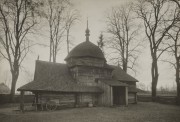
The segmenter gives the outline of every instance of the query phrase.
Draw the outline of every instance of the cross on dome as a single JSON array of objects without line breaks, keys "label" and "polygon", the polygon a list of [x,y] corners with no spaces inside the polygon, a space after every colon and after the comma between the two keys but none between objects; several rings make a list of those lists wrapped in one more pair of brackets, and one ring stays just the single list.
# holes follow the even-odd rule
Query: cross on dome
[{"label": "cross on dome", "polygon": [[86,32],[85,37],[86,35],[86,41],[89,41],[90,31],[88,27],[88,17],[87,20],[87,28],[85,32]]}]

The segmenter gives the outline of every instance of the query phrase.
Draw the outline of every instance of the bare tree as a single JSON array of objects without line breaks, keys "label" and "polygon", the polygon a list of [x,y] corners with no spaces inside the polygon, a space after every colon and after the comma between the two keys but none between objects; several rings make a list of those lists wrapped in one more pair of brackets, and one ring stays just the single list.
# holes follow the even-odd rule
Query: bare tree
[{"label": "bare tree", "polygon": [[152,97],[153,101],[155,100],[156,96],[156,88],[158,81],[159,74],[158,69],[158,60],[163,53],[166,49],[166,48],[162,50],[160,48],[164,39],[164,38],[168,32],[173,26],[176,22],[177,24],[177,19],[176,19],[179,15],[179,14],[175,6],[172,2],[164,0],[139,0],[137,5],[136,8],[138,16],[143,22],[146,36],[149,43],[152,60],[151,70],[152,82]]},{"label": "bare tree", "polygon": [[167,47],[166,53],[167,52],[169,55],[169,57],[173,56],[175,60],[166,59],[161,61],[166,62],[172,65],[175,70],[176,74],[175,76],[177,87],[177,104],[179,104],[180,106],[180,78],[179,80],[180,76],[179,74],[180,72],[180,51],[179,53],[180,49],[180,40],[179,42],[180,34],[180,23],[176,23],[178,24],[174,25],[174,27],[166,34],[168,42],[163,44]]},{"label": "bare tree", "polygon": [[50,38],[50,43],[49,47],[50,47],[49,61],[52,62],[50,61],[56,62],[56,58],[57,54],[60,49],[60,44],[63,40],[62,38],[64,34],[65,30],[65,17],[64,12],[65,14],[65,10],[69,5],[69,1],[67,0],[47,0],[45,3],[45,17],[48,21]]},{"label": "bare tree", "polygon": [[40,2],[31,0],[4,0],[0,1],[0,49],[0,53],[3,57],[3,58],[7,60],[9,64],[12,77],[11,88],[11,100],[13,100],[15,92],[16,84],[18,79],[20,67],[22,63],[29,51],[29,48],[32,46],[30,41],[27,37],[28,35],[33,33],[33,29],[37,23],[37,9],[41,4]]},{"label": "bare tree", "polygon": [[67,46],[67,52],[69,55],[69,52],[70,48],[69,50],[70,42],[69,38],[70,34],[70,31],[72,27],[79,18],[79,12],[77,10],[69,9],[67,12],[65,23],[66,23],[65,27],[66,31],[66,35],[67,39],[66,38]]},{"label": "bare tree", "polygon": [[118,62],[119,63],[120,61],[120,64],[125,72],[127,72],[128,67],[134,71],[135,71],[134,68],[135,63],[140,52],[139,48],[141,43],[138,41],[136,39],[138,33],[139,27],[135,25],[136,19],[135,21],[134,13],[132,8],[132,4],[128,4],[120,7],[116,7],[112,8],[112,10],[107,16],[107,31],[110,35],[110,39],[105,43],[108,47],[112,49],[114,54],[117,55],[111,60],[114,60]]}]

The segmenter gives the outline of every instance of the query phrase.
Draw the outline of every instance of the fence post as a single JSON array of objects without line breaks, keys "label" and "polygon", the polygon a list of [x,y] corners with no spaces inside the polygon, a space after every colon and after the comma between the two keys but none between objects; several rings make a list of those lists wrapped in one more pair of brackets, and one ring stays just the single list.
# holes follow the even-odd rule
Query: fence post
[{"label": "fence post", "polygon": [[20,93],[21,97],[20,104],[20,111],[23,112],[24,112],[24,91],[21,91]]}]

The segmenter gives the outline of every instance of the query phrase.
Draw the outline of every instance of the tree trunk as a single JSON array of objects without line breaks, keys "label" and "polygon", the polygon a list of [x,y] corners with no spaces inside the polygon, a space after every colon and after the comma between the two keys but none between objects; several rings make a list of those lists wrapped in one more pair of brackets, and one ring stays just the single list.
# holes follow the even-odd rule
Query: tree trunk
[{"label": "tree trunk", "polygon": [[55,50],[53,58],[53,62],[56,63],[56,58],[57,54],[56,50]]},{"label": "tree trunk", "polygon": [[179,75],[180,71],[180,67],[179,62],[180,64],[179,60],[180,62],[180,57],[177,57],[176,63],[177,63],[176,73],[176,77],[177,89],[177,104],[180,105],[180,80]]},{"label": "tree trunk", "polygon": [[125,55],[125,52],[123,48],[122,52],[121,57],[122,55],[122,59],[123,65],[122,63],[123,66],[122,67],[125,72],[127,72],[127,61],[124,55]]},{"label": "tree trunk", "polygon": [[151,76],[152,74],[152,101],[155,101],[156,100],[156,96],[157,96],[156,90],[158,79],[159,74],[158,73],[158,68],[156,54],[153,54],[152,57],[153,60],[152,61]]},{"label": "tree trunk", "polygon": [[12,80],[11,87],[10,98],[10,102],[14,102],[15,90],[18,77],[18,73],[15,71],[10,72],[12,73]]},{"label": "tree trunk", "polygon": [[51,62],[52,52],[52,42],[50,38],[50,49],[49,58],[49,62]]},{"label": "tree trunk", "polygon": [[177,105],[180,105],[180,83],[178,81],[177,86]]},{"label": "tree trunk", "polygon": [[67,52],[69,55],[69,28],[67,31]]},{"label": "tree trunk", "polygon": [[124,59],[123,64],[123,69],[127,74],[127,63]]}]

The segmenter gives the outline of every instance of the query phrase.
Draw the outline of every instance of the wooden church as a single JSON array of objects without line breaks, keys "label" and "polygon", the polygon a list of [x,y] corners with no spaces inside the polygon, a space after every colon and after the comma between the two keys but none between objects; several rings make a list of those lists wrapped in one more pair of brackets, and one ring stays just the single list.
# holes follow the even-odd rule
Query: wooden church
[{"label": "wooden church", "polygon": [[21,102],[20,106],[22,111],[24,108],[24,104],[23,97],[25,91],[29,91],[35,94],[35,98],[34,102],[36,105],[40,105],[43,110],[43,106],[50,110],[56,109],[59,106],[75,107],[88,106],[104,106],[127,105],[130,103],[137,103],[137,99],[136,84],[137,80],[128,74],[124,72],[121,68],[116,66],[108,65],[104,56],[100,48],[91,42],[90,43],[89,36],[90,36],[88,26],[86,32],[86,41],[78,45],[73,49],[70,52],[65,59],[66,64],[49,62],[37,60],[35,66],[34,80],[17,89],[21,92]]}]

